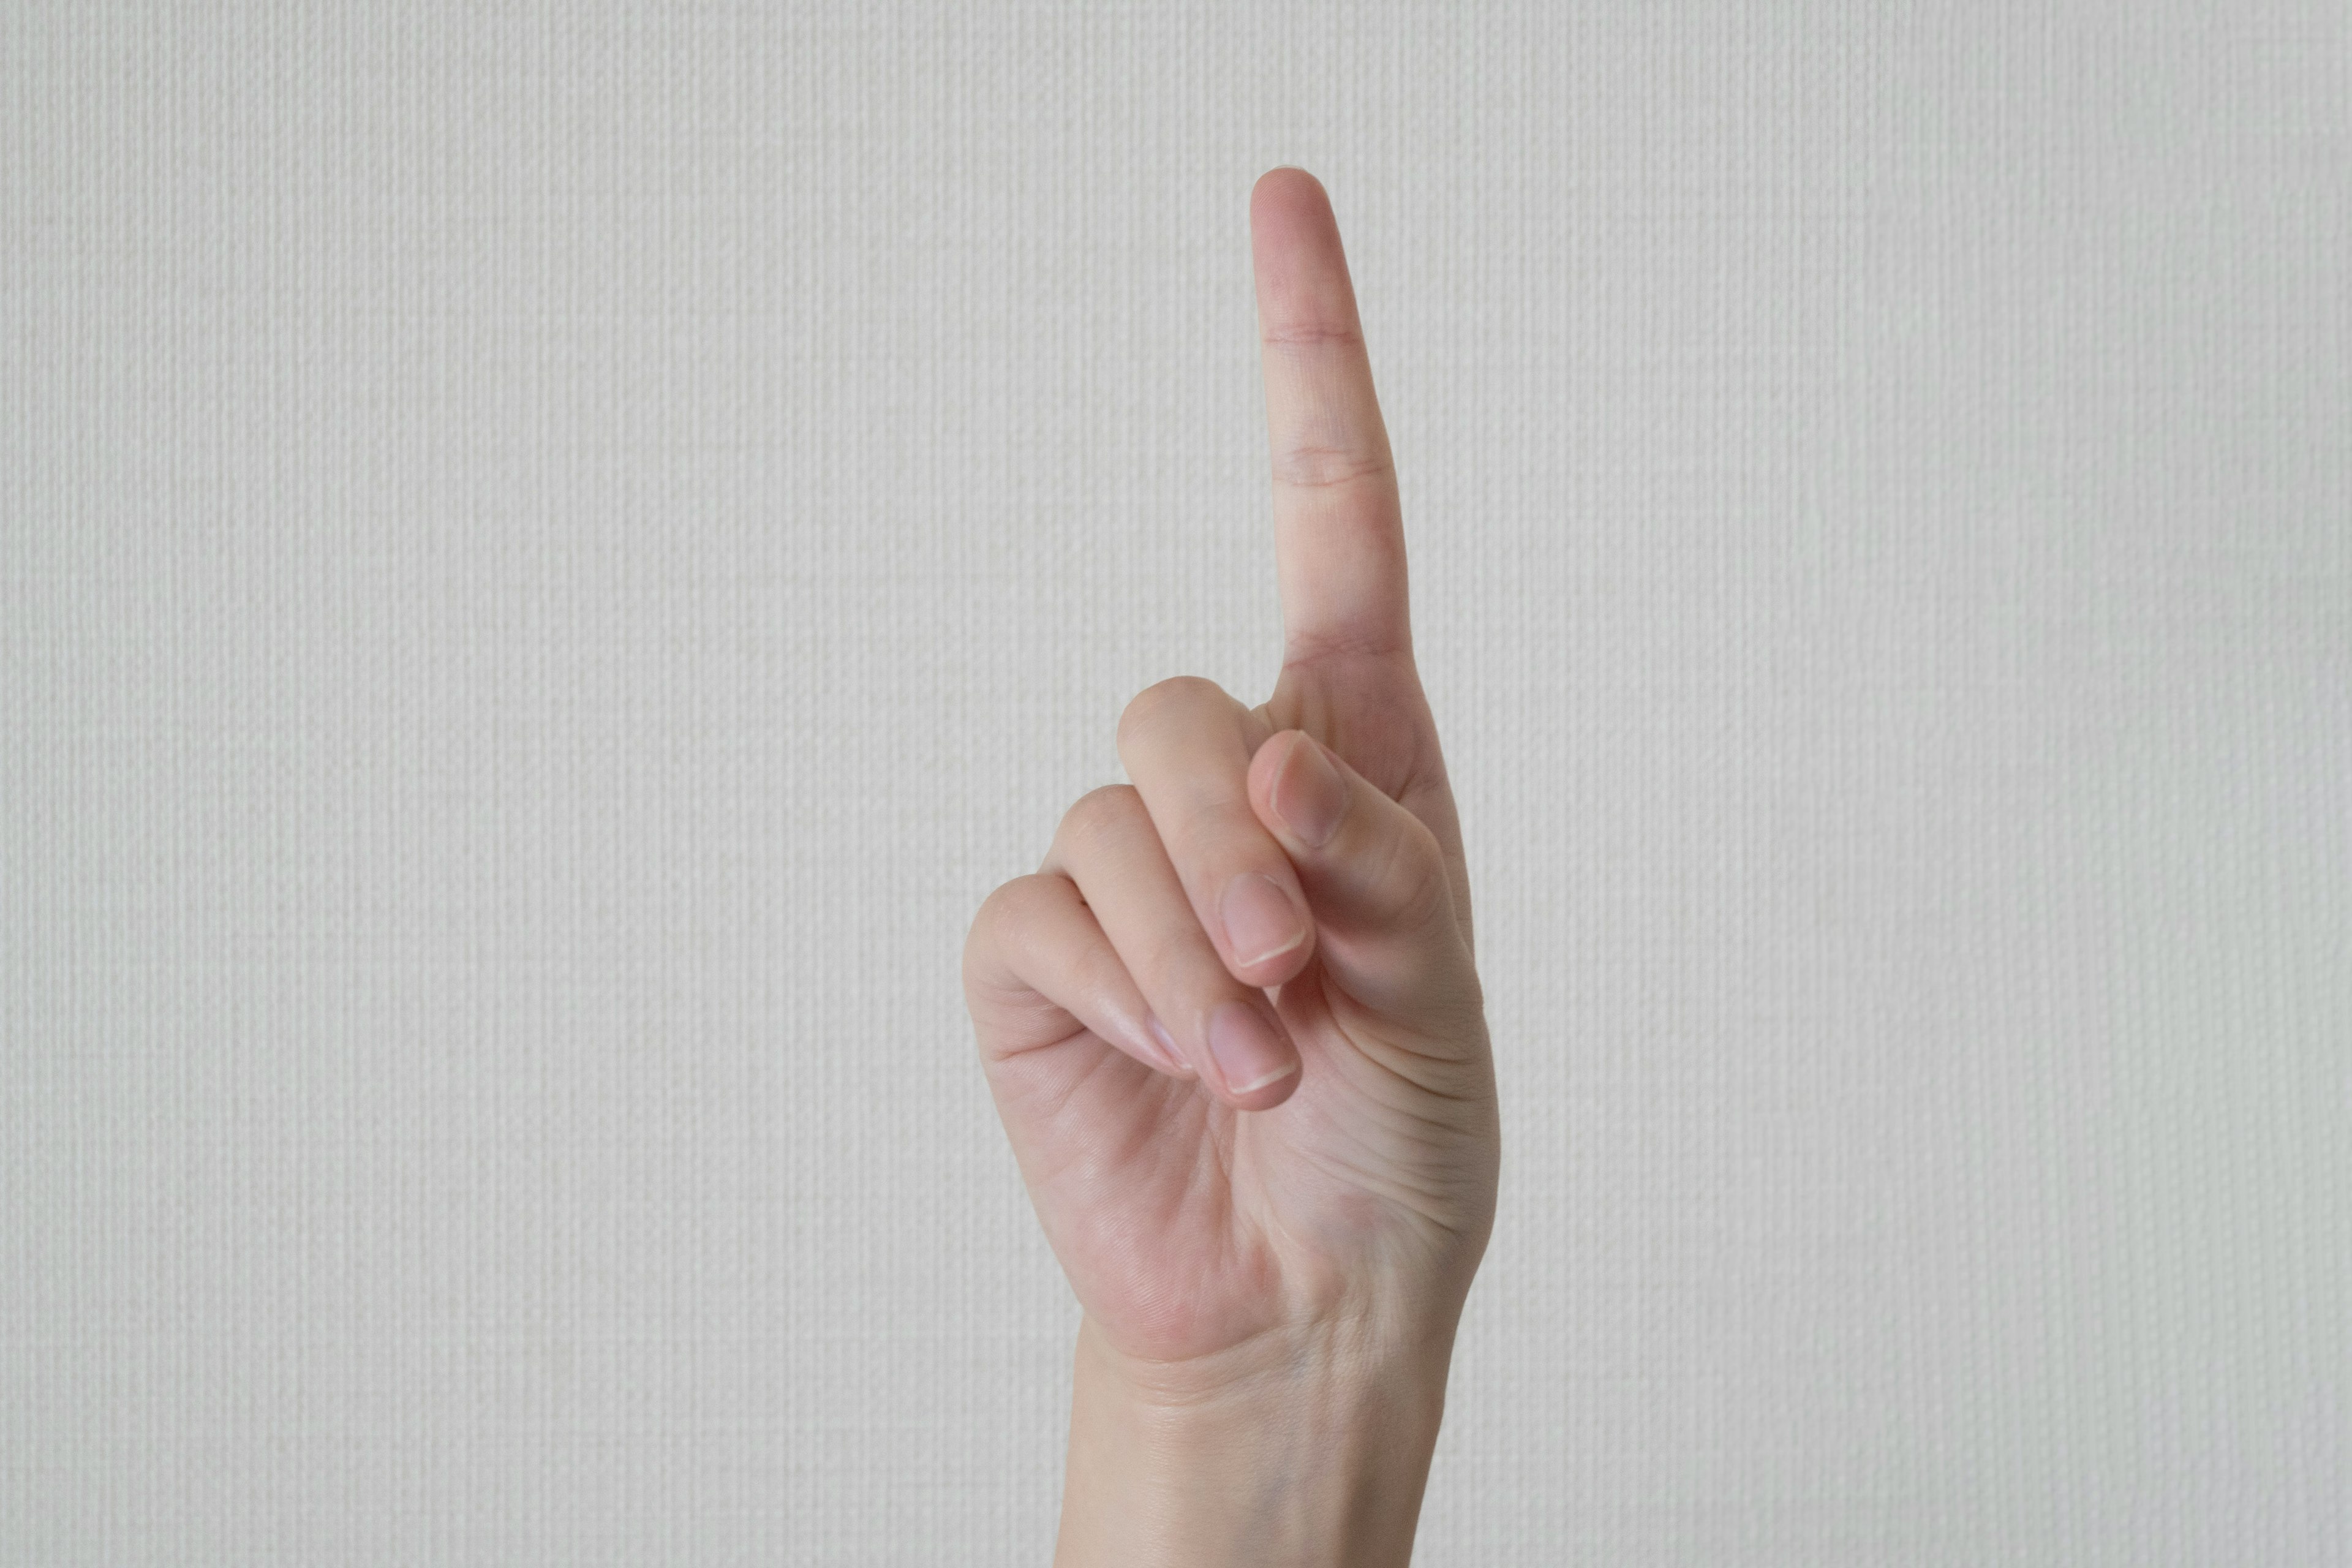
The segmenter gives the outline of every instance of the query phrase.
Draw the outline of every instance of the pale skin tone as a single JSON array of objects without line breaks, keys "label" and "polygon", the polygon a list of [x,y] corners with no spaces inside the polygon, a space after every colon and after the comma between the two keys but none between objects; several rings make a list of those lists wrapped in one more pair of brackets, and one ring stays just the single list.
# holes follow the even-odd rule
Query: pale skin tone
[{"label": "pale skin tone", "polygon": [[1083,1309],[1057,1564],[1404,1564],[1409,1559],[1460,1310],[1491,1229],[1499,1159],[1498,1118],[1457,814],[1412,652],[1399,493],[1339,232],[1322,185],[1287,167],[1258,181],[1250,211],[1286,655],[1269,699],[1253,709],[1197,677],[1164,680],[1134,698],[1118,721],[1118,751],[1132,784],[1094,790],[1069,807],[1037,872],[998,887],[981,908],[964,948],[963,980],[989,1083],[1035,1211]]}]

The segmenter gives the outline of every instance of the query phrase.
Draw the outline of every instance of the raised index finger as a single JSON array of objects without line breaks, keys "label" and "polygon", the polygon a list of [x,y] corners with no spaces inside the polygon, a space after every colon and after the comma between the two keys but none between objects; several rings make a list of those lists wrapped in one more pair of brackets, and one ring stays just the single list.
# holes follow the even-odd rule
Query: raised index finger
[{"label": "raised index finger", "polygon": [[1408,596],[1401,510],[1389,444],[1376,399],[1353,291],[1333,213],[1321,184],[1303,170],[1283,167],[1257,181],[1251,205],[1253,249],[1271,452],[1278,581],[1285,624],[1286,665],[1325,657],[1410,654]]}]

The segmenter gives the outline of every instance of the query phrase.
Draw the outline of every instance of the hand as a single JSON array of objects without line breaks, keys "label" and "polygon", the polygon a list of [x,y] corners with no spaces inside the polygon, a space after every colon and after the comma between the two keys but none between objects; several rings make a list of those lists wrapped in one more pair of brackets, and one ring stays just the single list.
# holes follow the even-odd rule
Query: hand
[{"label": "hand", "polygon": [[989,1082],[1037,1215],[1086,1313],[1063,1559],[1089,1558],[1089,1513],[1124,1515],[1119,1560],[1142,1561],[1155,1507],[1194,1563],[1218,1560],[1208,1543],[1223,1524],[1250,1523],[1252,1561],[1276,1560],[1268,1531],[1336,1530],[1330,1510],[1392,1541],[1400,1494],[1407,1552],[1455,1324],[1491,1226],[1499,1160],[1498,1121],[1459,826],[1433,719],[1412,661],[1400,500],[1339,238],[1323,187],[1303,171],[1278,168],[1258,181],[1251,214],[1286,653],[1271,698],[1253,710],[1199,678],[1167,679],[1135,698],[1118,721],[1118,752],[1133,784],[1096,789],[1070,808],[1038,873],[1000,886],[980,910],[964,950],[964,983]]}]

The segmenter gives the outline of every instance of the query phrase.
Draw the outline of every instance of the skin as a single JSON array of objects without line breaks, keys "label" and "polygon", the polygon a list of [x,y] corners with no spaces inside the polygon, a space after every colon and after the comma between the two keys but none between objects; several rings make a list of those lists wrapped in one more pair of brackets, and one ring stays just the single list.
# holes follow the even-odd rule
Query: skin
[{"label": "skin", "polygon": [[1413,663],[1400,499],[1339,237],[1324,188],[1304,171],[1280,167],[1259,179],[1250,205],[1286,654],[1270,698],[1253,709],[1197,677],[1162,680],[1134,698],[1118,721],[1118,752],[1132,784],[1094,790],[1069,807],[1037,872],[998,887],[981,907],[964,948],[963,981],[990,1087],[1040,1222],[1084,1309],[1057,1563],[1401,1563],[1408,1561],[1459,1313],[1491,1229],[1499,1161],[1498,1118],[1459,825],[1432,715]]}]

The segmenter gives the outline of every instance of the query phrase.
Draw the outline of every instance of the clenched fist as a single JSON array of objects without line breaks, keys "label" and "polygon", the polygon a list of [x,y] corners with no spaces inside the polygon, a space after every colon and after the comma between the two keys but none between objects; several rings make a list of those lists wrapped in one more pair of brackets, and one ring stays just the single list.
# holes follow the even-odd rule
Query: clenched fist
[{"label": "clenched fist", "polygon": [[1040,1221],[1085,1310],[1060,1562],[1405,1562],[1435,1432],[1454,1326],[1492,1225],[1498,1165],[1497,1112],[1459,826],[1434,723],[1413,664],[1398,490],[1339,238],[1323,187],[1303,171],[1277,168],[1257,183],[1251,211],[1286,651],[1271,697],[1251,709],[1204,679],[1176,677],[1143,690],[1118,719],[1118,749],[1132,784],[1098,788],[1070,806],[1037,872],[996,888],[979,911],[964,951],[964,985],[990,1086]]}]

